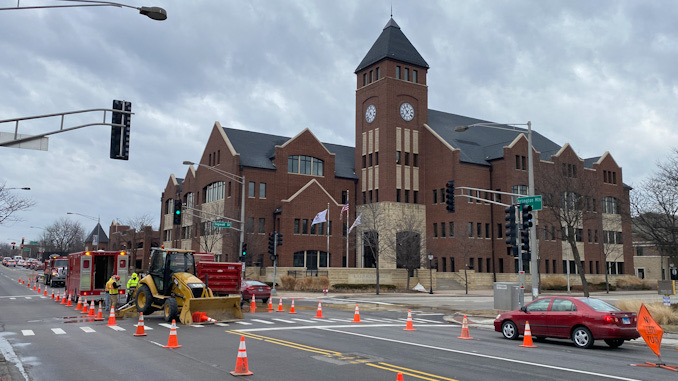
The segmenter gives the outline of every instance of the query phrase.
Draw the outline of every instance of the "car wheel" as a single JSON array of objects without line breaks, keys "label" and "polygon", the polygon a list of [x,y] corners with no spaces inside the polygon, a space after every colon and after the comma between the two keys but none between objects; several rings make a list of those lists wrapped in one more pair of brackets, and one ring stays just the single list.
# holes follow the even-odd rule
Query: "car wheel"
[{"label": "car wheel", "polygon": [[518,339],[519,335],[518,329],[515,323],[509,320],[508,320],[502,323],[502,333],[504,337],[510,340],[514,340]]},{"label": "car wheel", "polygon": [[167,322],[171,322],[173,319],[176,320],[178,315],[178,304],[176,298],[171,297],[166,299],[163,306],[163,310],[164,320]]},{"label": "car wheel", "polygon": [[593,347],[594,339],[589,329],[583,326],[579,326],[574,329],[571,336],[573,342],[577,347],[586,349]]},{"label": "car wheel", "polygon": [[617,348],[621,346],[624,342],[624,340],[622,339],[606,339],[604,340],[607,345],[612,348]]},{"label": "car wheel", "polygon": [[137,295],[135,302],[137,309],[137,311],[143,313],[144,315],[148,315],[156,311],[156,309],[152,307],[153,296],[151,290],[147,285],[144,284],[139,287]]}]

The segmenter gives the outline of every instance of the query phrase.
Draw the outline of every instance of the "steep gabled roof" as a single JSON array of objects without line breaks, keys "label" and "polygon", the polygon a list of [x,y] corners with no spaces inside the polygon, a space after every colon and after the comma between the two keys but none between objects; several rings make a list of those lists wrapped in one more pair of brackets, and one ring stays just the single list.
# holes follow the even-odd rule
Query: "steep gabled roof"
[{"label": "steep gabled roof", "polygon": [[96,227],[93,230],[87,237],[85,240],[85,243],[92,244],[94,235],[98,236],[98,242],[99,244],[108,243],[109,241],[108,237],[103,229],[100,224],[101,223],[97,223]]},{"label": "steep gabled roof", "polygon": [[[428,109],[428,124],[430,128],[452,147],[461,151],[460,160],[464,162],[483,165],[488,165],[491,160],[503,158],[504,154],[503,148],[510,145],[521,133],[527,134],[527,129],[506,125],[500,125],[501,128],[483,127],[472,127],[463,132],[455,132],[455,126],[467,126],[477,123],[495,123],[493,122]],[[552,155],[556,153],[562,147],[538,133],[533,128],[532,133],[533,145],[539,153],[542,160],[550,160]]]},{"label": "steep gabled roof", "polygon": [[365,68],[386,58],[395,60],[425,68],[429,68],[429,66],[420,54],[403,33],[397,23],[391,18],[386,25],[382,32],[355,71],[356,73]]},{"label": "steep gabled roof", "polygon": [[[228,128],[223,128],[224,131],[236,152],[240,154],[240,165],[246,167],[276,170],[272,160],[275,154],[275,147],[283,145],[292,138],[281,136]],[[354,148],[350,147],[327,143],[322,143],[329,152],[335,154],[335,176],[342,178],[357,179],[354,169]]]}]

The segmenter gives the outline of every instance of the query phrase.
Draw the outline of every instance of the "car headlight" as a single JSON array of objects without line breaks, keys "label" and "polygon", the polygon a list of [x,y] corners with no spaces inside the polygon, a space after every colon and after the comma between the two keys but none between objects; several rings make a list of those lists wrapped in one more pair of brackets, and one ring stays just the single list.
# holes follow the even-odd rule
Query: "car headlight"
[{"label": "car headlight", "polygon": [[496,318],[495,319],[495,320],[499,320],[501,316],[501,314],[498,314]]}]

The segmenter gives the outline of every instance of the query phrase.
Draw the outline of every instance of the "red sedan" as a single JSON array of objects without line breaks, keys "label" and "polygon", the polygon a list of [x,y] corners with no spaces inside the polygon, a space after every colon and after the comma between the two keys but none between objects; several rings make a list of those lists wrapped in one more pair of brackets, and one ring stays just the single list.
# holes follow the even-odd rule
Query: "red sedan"
[{"label": "red sedan", "polygon": [[271,295],[271,288],[266,284],[259,281],[253,280],[243,280],[241,284],[241,288],[242,302],[250,302],[253,295],[255,299],[262,299],[263,303],[267,303]]},{"label": "red sedan", "polygon": [[498,315],[494,322],[495,331],[502,333],[505,338],[514,340],[524,333],[525,324],[528,320],[533,338],[540,340],[544,338],[570,338],[576,346],[582,348],[591,348],[595,339],[603,339],[608,346],[615,348],[621,346],[625,340],[635,339],[640,336],[636,328],[637,320],[637,314],[632,312],[625,312],[610,304],[599,299],[582,297],[552,296],[537,299],[518,310],[502,313]]}]

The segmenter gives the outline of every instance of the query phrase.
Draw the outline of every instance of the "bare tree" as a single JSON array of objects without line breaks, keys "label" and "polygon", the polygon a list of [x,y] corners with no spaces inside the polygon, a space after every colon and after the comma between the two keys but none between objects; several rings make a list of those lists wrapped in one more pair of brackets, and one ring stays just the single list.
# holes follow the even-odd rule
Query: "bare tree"
[{"label": "bare tree", "polygon": [[127,249],[132,252],[132,265],[129,271],[135,271],[136,267],[137,256],[137,252],[139,248],[137,246],[137,240],[140,235],[143,231],[145,227],[152,227],[153,219],[149,214],[143,214],[132,217],[123,220],[123,224],[129,226],[130,230],[126,232],[126,236],[130,241]]},{"label": "bare tree", "polygon": [[40,241],[46,252],[50,252],[62,254],[84,250],[84,244],[85,234],[84,229],[80,223],[66,218],[62,218],[45,228],[41,237]]},{"label": "bare tree", "polygon": [[0,257],[8,257],[13,256],[12,253],[12,247],[10,244],[6,243],[0,243]]},{"label": "bare tree", "polygon": [[632,192],[631,205],[634,229],[642,238],[655,244],[662,254],[668,256],[672,262],[678,263],[678,149],[674,149],[673,156],[663,162],[659,162],[657,172],[643,182]]},{"label": "bare tree", "polygon": [[[608,230],[602,230],[603,234],[601,248],[605,264],[605,274],[606,292],[609,293],[609,279],[610,269],[607,264],[611,262],[616,262],[621,258],[623,258],[623,250],[621,246],[622,218],[628,218],[625,212],[619,220],[608,221],[605,225]],[[627,210],[623,208],[619,208],[622,210]]]},{"label": "bare tree", "polygon": [[358,212],[361,213],[361,223],[358,227],[358,234],[361,234],[361,240],[364,248],[365,264],[368,267],[374,265],[376,277],[375,291],[378,296],[380,293],[380,256],[381,250],[379,242],[379,232],[383,230],[385,221],[383,208],[381,208],[376,204],[365,204],[357,207]]},{"label": "bare tree", "polygon": [[396,262],[396,268],[404,268],[408,270],[407,284],[406,286],[409,291],[410,287],[410,278],[415,270],[420,268],[425,255],[422,249],[422,237],[425,236],[424,225],[421,217],[412,208],[408,208],[398,219],[389,221],[388,225],[384,226],[382,241],[383,245],[390,250],[384,251],[383,255],[388,256],[388,259]]},{"label": "bare tree", "polygon": [[6,187],[4,181],[0,186],[0,225],[6,222],[15,222],[21,220],[15,215],[18,213],[29,209],[36,204],[34,201],[20,197],[10,189]]},{"label": "bare tree", "polygon": [[542,193],[544,208],[540,213],[540,217],[559,228],[561,238],[569,245],[581,280],[584,296],[589,297],[589,289],[577,243],[583,241],[583,227],[586,222],[594,219],[598,216],[593,212],[595,208],[595,198],[597,194],[597,187],[590,174],[582,173],[577,177],[576,168],[572,171],[571,166],[565,174],[557,170],[542,171],[536,182],[537,194]]}]

